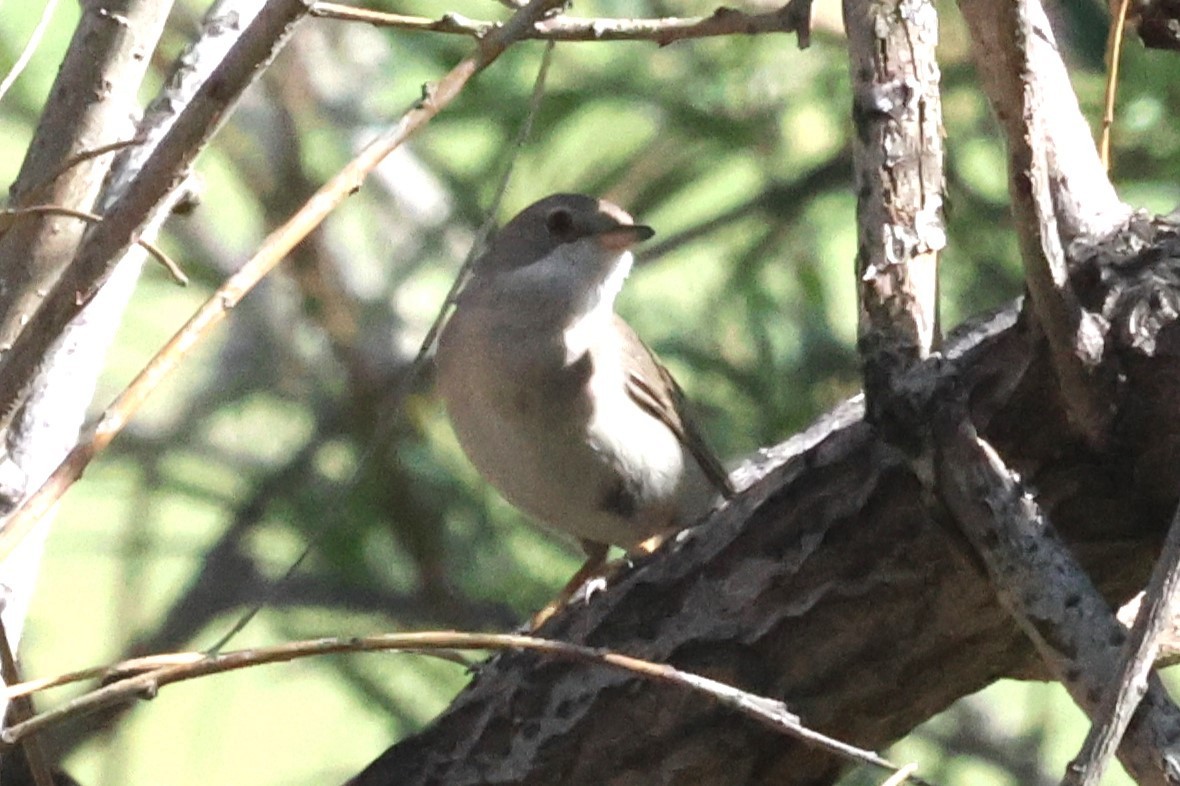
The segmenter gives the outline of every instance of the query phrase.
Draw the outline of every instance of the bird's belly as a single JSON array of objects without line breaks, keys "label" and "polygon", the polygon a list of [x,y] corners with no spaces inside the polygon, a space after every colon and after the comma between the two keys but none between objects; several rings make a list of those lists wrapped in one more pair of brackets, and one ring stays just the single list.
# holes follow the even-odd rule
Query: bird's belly
[{"label": "bird's belly", "polygon": [[488,376],[481,376],[481,386],[463,385],[464,390],[441,390],[457,437],[474,466],[508,501],[541,523],[581,539],[631,548],[657,532],[688,524],[681,504],[687,466],[698,472],[695,462],[685,454],[674,434],[632,402],[618,385],[618,396],[588,390],[566,402],[567,411],[554,413],[551,400],[545,407],[533,400],[537,390],[516,380],[504,380],[498,385],[488,385]]}]

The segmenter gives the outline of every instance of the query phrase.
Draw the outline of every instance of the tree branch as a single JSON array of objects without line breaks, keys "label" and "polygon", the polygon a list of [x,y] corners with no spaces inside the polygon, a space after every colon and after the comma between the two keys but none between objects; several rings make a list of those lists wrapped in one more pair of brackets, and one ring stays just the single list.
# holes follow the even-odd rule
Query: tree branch
[{"label": "tree branch", "polygon": [[[987,442],[981,440],[963,413],[950,404],[935,416],[934,430],[936,490],[987,566],[1000,601],[1009,609],[1077,703],[1092,717],[1117,674],[1119,650],[1127,636],[1106,602],[1060,540],[1036,502]],[[1120,759],[1140,784],[1180,784],[1180,713],[1157,678],[1145,686],[1149,696],[1132,722],[1120,751]]]},{"label": "tree branch", "polygon": [[[132,116],[138,90],[172,4],[166,0],[106,0],[86,5],[13,188],[12,208],[40,202],[87,211],[92,209],[111,161],[95,156],[63,170],[62,165],[85,151],[130,136]],[[0,348],[8,350],[74,253],[85,228],[76,222],[46,217],[22,223],[0,237]],[[11,413],[13,398],[0,405],[0,412]],[[46,342],[60,334],[60,328],[49,335]],[[22,386],[28,383],[31,373],[20,379]]]},{"label": "tree branch", "polygon": [[854,97],[852,113],[856,131],[853,143],[858,225],[857,279],[860,310],[858,347],[862,355],[869,420],[881,424],[898,438],[914,424],[905,412],[884,413],[882,409],[902,400],[890,392],[909,368],[928,356],[938,336],[937,260],[947,241],[942,216],[943,154],[939,87],[940,73],[935,54],[939,22],[932,2],[913,2],[902,5],[871,0],[844,0],[844,13]]},{"label": "tree branch", "polygon": [[[1005,133],[1010,151],[1026,144],[1043,146],[1046,170],[1063,246],[1068,252],[1073,241],[1104,238],[1124,226],[1132,211],[1119,199],[1100,160],[1087,122],[1082,113],[1051,29],[1040,2],[1014,3],[1009,0],[959,0],[959,6],[970,32],[977,71],[986,94]],[[1023,142],[1030,122],[1036,123],[1037,138]]]},{"label": "tree branch", "polygon": [[[811,0],[791,0],[776,11],[751,14],[728,7],[719,7],[709,17],[648,19],[581,19],[558,15],[540,20],[522,34],[521,39],[538,39],[559,42],[650,41],[662,46],[681,40],[721,36],[796,32],[800,49],[808,47]],[[362,22],[382,27],[465,35],[480,40],[497,28],[498,23],[471,19],[455,13],[449,13],[437,19],[388,13],[318,1],[312,11],[312,16],[345,21]]]},{"label": "tree branch", "polygon": [[1091,714],[1092,725],[1081,750],[1068,769],[1062,786],[1097,786],[1111,757],[1149,686],[1149,676],[1160,648],[1160,637],[1172,621],[1172,612],[1180,584],[1180,508],[1178,508],[1132,627],[1130,636],[1121,654],[1117,675],[1105,688],[1102,701]]}]

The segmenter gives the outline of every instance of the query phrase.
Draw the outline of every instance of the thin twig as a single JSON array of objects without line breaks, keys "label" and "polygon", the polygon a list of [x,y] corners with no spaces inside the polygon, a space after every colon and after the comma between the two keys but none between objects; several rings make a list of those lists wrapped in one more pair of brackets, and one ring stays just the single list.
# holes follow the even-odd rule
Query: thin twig
[{"label": "thin twig", "polygon": [[1111,133],[1114,117],[1115,99],[1117,91],[1118,74],[1126,19],[1131,0],[1121,0],[1110,30],[1107,49],[1108,57],[1108,71],[1105,92],[1105,98],[1099,148],[1100,159],[1106,170],[1110,170],[1110,155]]},{"label": "thin twig", "polygon": [[[752,14],[721,6],[712,15],[703,17],[647,19],[577,18],[560,15],[538,20],[521,38],[568,42],[629,41],[650,41],[662,46],[680,40],[743,34],[748,35],[798,32],[800,37],[800,48],[805,47],[810,1],[795,0],[774,11]],[[312,16],[343,21],[361,22],[383,27],[464,35],[480,40],[499,27],[499,23],[471,19],[452,12],[435,18],[387,13],[327,2],[317,2],[313,8]]]},{"label": "thin twig", "polygon": [[913,773],[917,771],[917,764],[912,762],[903,766],[879,785],[882,786],[898,786],[908,780]]},{"label": "thin twig", "polygon": [[[565,659],[604,665],[653,681],[677,685],[705,695],[775,731],[801,739],[850,762],[882,768],[894,773],[902,769],[878,755],[826,736],[805,727],[783,702],[747,692],[710,678],[657,663],[606,650],[522,635],[467,633],[445,631],[309,640],[205,656],[195,653],[176,653],[178,662],[106,685],[3,731],[0,740],[9,746],[69,719],[75,719],[141,697],[152,698],[166,685],[212,674],[315,656],[391,650],[527,650]],[[11,695],[25,695],[29,692],[22,684],[10,687]],[[107,667],[107,672],[126,669],[126,663]],[[922,779],[907,774],[908,781],[923,785]]]},{"label": "thin twig", "polygon": [[[99,223],[103,220],[101,216],[85,211],[54,205],[35,205],[12,210],[0,210],[0,234],[7,230],[15,220],[26,215],[54,215],[72,217],[90,223]],[[135,241],[162,265],[179,285],[186,286],[190,280],[174,260],[155,244],[141,237]]]},{"label": "thin twig", "polygon": [[52,18],[58,0],[47,0],[37,24],[32,32],[26,45],[8,73],[0,84],[0,102],[31,60]]},{"label": "thin twig", "polygon": [[[22,748],[35,786],[54,786],[54,781],[39,739],[34,738],[22,742]],[[0,675],[7,686],[21,683],[20,671],[1,615],[0,618]],[[10,697],[8,701],[8,715],[6,719],[16,723],[24,722],[35,715],[34,703],[31,696],[24,695],[17,697]]]},{"label": "thin twig", "polygon": [[1147,688],[1147,679],[1160,648],[1160,635],[1170,623],[1172,608],[1180,588],[1180,508],[1178,506],[1138,611],[1127,643],[1123,651],[1116,679],[1109,687],[1100,705],[1091,715],[1092,725],[1078,755],[1068,767],[1062,786],[1097,786]]},{"label": "thin twig", "polygon": [[487,67],[530,26],[563,0],[532,0],[527,7],[481,42],[474,53],[458,64],[395,124],[367,146],[353,160],[328,181],[287,222],[269,235],[255,254],[204,303],[112,403],[39,489],[12,513],[0,538],[0,561],[7,557],[92,461],[111,442],[148,397],[202,338],[225,318],[229,311],[300,242],[349,196],[361,187],[368,174],[388,155],[452,101],[469,79]]}]

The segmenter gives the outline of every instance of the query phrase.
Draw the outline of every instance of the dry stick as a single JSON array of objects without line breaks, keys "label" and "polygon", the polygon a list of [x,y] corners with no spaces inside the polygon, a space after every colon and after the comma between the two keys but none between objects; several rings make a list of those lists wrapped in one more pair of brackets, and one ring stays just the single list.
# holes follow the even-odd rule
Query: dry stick
[{"label": "dry stick", "polygon": [[[647,19],[590,19],[556,16],[537,22],[520,37],[564,42],[631,41],[651,41],[664,45],[679,40],[740,34],[799,33],[799,48],[807,47],[810,0],[794,0],[772,12],[749,14],[722,6],[708,17]],[[312,16],[348,21],[361,22],[384,27],[465,35],[481,39],[497,27],[496,23],[470,19],[451,12],[437,19],[380,12],[320,1],[312,9]]]},{"label": "dry stick", "polygon": [[[451,307],[465,284],[470,268],[492,229],[503,195],[506,191],[517,156],[530,134],[534,118],[539,110],[555,43],[549,42],[545,49],[534,85],[528,112],[519,130],[507,165],[498,184],[486,217],[435,318],[422,341],[406,375],[380,408],[384,415],[374,428],[368,443],[350,477],[339,489],[341,498],[353,489],[378,448],[384,444],[402,410],[402,404],[419,379],[430,351]],[[213,653],[220,651],[270,603],[279,589],[292,577],[330,528],[322,527],[317,535],[308,540],[303,549],[261,599],[243,613],[207,651]]]},{"label": "dry stick", "polygon": [[[76,218],[89,223],[101,223],[103,217],[89,212],[53,205],[34,205],[13,210],[0,210],[0,234],[19,218],[26,215],[56,215]],[[136,243],[144,249],[164,267],[178,284],[186,287],[190,280],[176,262],[169,257],[161,248],[152,242],[141,237],[136,239]]]},{"label": "dry stick", "polygon": [[[753,694],[715,680],[669,666],[602,649],[522,635],[466,633],[444,631],[379,635],[370,637],[324,638],[229,652],[211,656],[181,652],[173,656],[182,661],[101,687],[0,733],[0,741],[9,746],[68,719],[76,719],[139,697],[154,698],[161,686],[208,675],[313,656],[389,650],[529,650],[556,657],[608,666],[646,679],[681,686],[706,695],[777,732],[788,734],[857,764],[865,764],[897,772],[902,769],[871,751],[866,751],[806,728],[783,702]],[[22,684],[8,689],[10,694],[21,695],[29,693]],[[912,775],[906,775],[909,781],[920,784],[925,782]],[[115,664],[111,669],[121,669],[127,664]]]},{"label": "dry stick", "polygon": [[40,18],[23,50],[4,79],[0,83],[0,99],[1,101],[31,60],[47,28],[56,7],[58,0],[47,0]]},{"label": "dry stick", "polygon": [[1104,111],[1102,121],[1099,149],[1100,160],[1108,172],[1110,168],[1110,155],[1111,133],[1114,117],[1114,108],[1125,23],[1131,0],[1121,0],[1114,22],[1111,28],[1107,47],[1108,55],[1108,73],[1105,91]]},{"label": "dry stick", "polygon": [[422,341],[412,364],[410,378],[404,386],[398,400],[393,402],[393,409],[400,410],[401,402],[420,373],[451,308],[456,302],[466,282],[474,261],[483,250],[495,224],[503,196],[506,192],[517,156],[530,135],[534,119],[539,110],[544,91],[555,42],[550,41],[545,49],[530,99],[529,110],[514,142],[512,157],[501,176],[485,218],[460,269],[457,273],[439,311]]},{"label": "dry stick", "polygon": [[911,762],[901,768],[886,779],[880,786],[898,786],[910,778],[917,768],[917,764]]},{"label": "dry stick", "polygon": [[39,201],[48,196],[55,181],[74,167],[98,157],[123,150],[133,145],[142,143],[142,139],[138,137],[126,140],[122,140],[81,151],[71,156],[59,166],[52,174],[41,181],[27,188],[22,198],[25,203]]},{"label": "dry stick", "polygon": [[[54,781],[39,739],[31,739],[25,741],[22,745],[28,767],[36,786],[54,786]],[[20,671],[2,618],[0,618],[0,675],[7,686],[20,683]],[[18,697],[13,697],[8,700],[8,719],[15,723],[23,722],[36,714],[31,696],[25,695]]]},{"label": "dry stick", "polygon": [[1096,786],[1116,749],[1147,687],[1147,678],[1160,648],[1160,636],[1171,620],[1170,611],[1180,588],[1180,507],[1178,507],[1134,622],[1129,639],[1123,652],[1116,681],[1107,692],[1097,710],[1091,714],[1092,724],[1078,756],[1070,763],[1062,786]]},{"label": "dry stick", "polygon": [[313,229],[350,195],[359,189],[370,171],[453,99],[468,80],[496,59],[526,29],[550,9],[561,4],[562,0],[533,0],[523,10],[481,42],[474,53],[457,65],[391,128],[367,146],[357,157],[323,185],[287,223],[270,234],[256,253],[207,300],[114,401],[44,483],[10,517],[0,537],[0,561],[7,557],[80,475],[98,453],[110,443],[147,398],[206,333],[222,321],[228,312]]}]

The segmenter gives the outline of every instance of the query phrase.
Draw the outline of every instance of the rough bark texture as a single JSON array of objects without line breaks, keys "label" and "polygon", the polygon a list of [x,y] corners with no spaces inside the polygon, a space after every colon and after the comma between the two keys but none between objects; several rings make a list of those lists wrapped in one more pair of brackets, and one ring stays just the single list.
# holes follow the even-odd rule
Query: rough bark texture
[{"label": "rough bark texture", "polygon": [[[1044,678],[1043,668],[1025,637],[998,604],[991,586],[948,515],[925,498],[906,458],[877,437],[855,404],[846,406],[775,452],[775,465],[710,522],[629,571],[587,605],[568,609],[539,633],[667,662],[786,702],[812,728],[862,746],[882,747],[956,700],[1002,677]],[[1044,344],[1010,310],[948,343],[952,350],[940,373],[968,391],[976,426],[1038,494],[1038,500],[1107,598],[1117,605],[1142,587],[1176,501],[1175,470],[1180,442],[1180,340],[1176,234],[1141,221],[1109,249],[1117,257],[1082,265],[1087,303],[1112,320],[1117,341],[1108,359],[1125,375],[1110,448],[1096,453],[1069,429]],[[515,653],[490,660],[447,712],[427,730],[394,746],[355,779],[357,786],[385,784],[824,784],[838,778],[840,763],[675,689],[651,685],[591,667]],[[1003,384],[1010,367],[1028,366],[1013,390]]]}]

